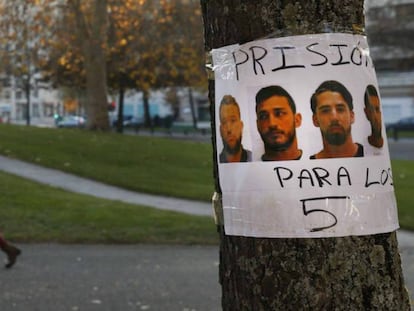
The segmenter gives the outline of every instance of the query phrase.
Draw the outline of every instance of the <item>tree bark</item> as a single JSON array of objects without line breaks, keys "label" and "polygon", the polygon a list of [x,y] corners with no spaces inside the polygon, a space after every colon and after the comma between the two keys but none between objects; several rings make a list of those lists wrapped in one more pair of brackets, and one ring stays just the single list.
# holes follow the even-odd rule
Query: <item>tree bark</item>
[{"label": "tree bark", "polygon": [[30,82],[31,78],[30,73],[28,73],[28,78],[23,78],[24,88],[26,100],[26,124],[28,127],[31,123],[31,86]]},{"label": "tree bark", "polygon": [[124,78],[124,74],[122,73],[120,74],[119,85],[119,97],[118,110],[116,128],[118,133],[122,134],[124,129],[123,123],[124,109],[124,99],[125,89],[123,80]]},{"label": "tree bark", "polygon": [[149,99],[149,90],[143,90],[143,98],[144,116],[144,121],[145,127],[150,128],[153,130],[153,126],[150,114]]},{"label": "tree bark", "polygon": [[194,100],[192,90],[191,86],[190,88],[189,86],[188,91],[189,101],[192,118],[193,126],[194,129],[197,129],[197,118],[195,109],[196,109],[194,104]]},{"label": "tree bark", "polygon": [[[404,286],[396,232],[365,236],[352,236],[337,238],[306,239],[302,238],[286,239],[255,238],[225,235],[223,226],[219,224],[218,229],[220,236],[220,282],[222,286],[222,310],[406,310],[410,310],[408,294]],[[274,37],[314,33],[333,32],[362,33],[364,25],[363,0],[263,0],[259,1],[239,0],[203,0],[201,4],[203,12],[206,51],[235,43],[243,43],[272,35]],[[214,81],[209,81],[209,96],[211,104],[213,142],[214,156],[216,149],[214,91]],[[218,178],[216,156],[214,157],[214,173],[217,193],[221,192]]]},{"label": "tree bark", "polygon": [[107,107],[107,76],[106,69],[105,50],[107,27],[107,0],[95,0],[92,4],[92,15],[91,20],[87,20],[87,18],[81,9],[81,2],[78,0],[71,0],[70,3],[76,15],[79,37],[82,38],[82,49],[85,61],[86,80],[87,102],[86,108],[87,116],[87,128],[95,130],[109,130],[109,121]]}]

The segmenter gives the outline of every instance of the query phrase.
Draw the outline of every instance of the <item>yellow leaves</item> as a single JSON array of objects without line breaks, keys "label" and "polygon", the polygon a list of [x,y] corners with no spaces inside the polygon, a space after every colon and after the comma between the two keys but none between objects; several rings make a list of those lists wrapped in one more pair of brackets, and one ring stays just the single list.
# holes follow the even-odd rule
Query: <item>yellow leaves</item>
[{"label": "yellow leaves", "polygon": [[68,70],[70,70],[72,67],[71,63],[67,60],[65,56],[63,56],[59,58],[58,63],[61,67],[63,67]]},{"label": "yellow leaves", "polygon": [[[199,68],[203,68],[203,47],[202,42],[201,9],[193,1],[177,0],[108,0],[106,9],[109,28],[102,37],[102,41],[98,41],[93,45],[104,50],[108,64],[109,71],[113,73],[123,71],[136,82],[138,87],[149,88],[162,79],[174,79],[180,83],[183,77],[190,75],[198,79],[196,72]],[[56,75],[75,80],[84,75],[85,58],[81,55],[85,40],[93,40],[102,33],[86,35],[82,32],[76,30],[77,23],[84,22],[89,29],[94,24],[95,12],[93,8],[98,0],[83,0],[79,2],[82,7],[77,11],[71,5],[44,9],[38,11],[37,15],[29,24],[32,33],[36,33],[37,44],[41,46],[49,65],[48,69],[52,68],[58,71]],[[57,0],[23,0],[40,7],[60,2]],[[75,12],[83,13],[83,18],[80,22]],[[21,36],[21,32],[14,33],[15,37]],[[7,37],[0,36],[0,40]]]},{"label": "yellow leaves", "polygon": [[65,56],[61,56],[58,61],[59,65],[63,66],[63,67],[67,64],[67,60],[66,60]]},{"label": "yellow leaves", "polygon": [[65,110],[69,112],[73,112],[77,111],[79,104],[77,100],[76,99],[68,98],[66,100],[65,98],[63,105],[64,103]]},{"label": "yellow leaves", "polygon": [[122,29],[128,29],[130,25],[130,24],[129,20],[122,20],[118,21],[118,27]]},{"label": "yellow leaves", "polygon": [[83,60],[77,56],[77,54],[68,51],[63,55],[59,57],[57,61],[58,65],[68,71],[80,71],[83,64]]}]

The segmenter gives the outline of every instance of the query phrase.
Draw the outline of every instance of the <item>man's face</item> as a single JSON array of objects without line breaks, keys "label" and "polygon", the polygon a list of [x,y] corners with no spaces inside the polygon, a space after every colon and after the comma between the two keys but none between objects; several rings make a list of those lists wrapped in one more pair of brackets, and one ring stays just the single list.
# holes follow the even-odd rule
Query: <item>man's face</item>
[{"label": "man's face", "polygon": [[376,96],[369,96],[369,105],[364,108],[365,114],[371,125],[373,132],[380,134],[381,133],[382,125],[380,102],[379,98]]},{"label": "man's face", "polygon": [[267,150],[280,151],[288,149],[292,144],[295,139],[296,132],[295,129],[301,125],[301,114],[294,114],[289,105],[288,99],[286,97],[278,96],[272,96],[258,105],[257,108],[257,128]]},{"label": "man's face", "polygon": [[313,116],[313,121],[314,125],[320,128],[322,135],[327,142],[332,145],[342,145],[351,134],[351,126],[354,122],[354,112],[349,109],[348,105],[340,93],[336,92],[326,91],[316,96],[316,110]]},{"label": "man's face", "polygon": [[241,140],[243,127],[243,123],[240,119],[239,111],[236,105],[231,104],[229,105],[223,105],[220,109],[220,132],[222,137],[224,148],[227,152],[231,153],[235,153],[240,150],[241,146]]}]

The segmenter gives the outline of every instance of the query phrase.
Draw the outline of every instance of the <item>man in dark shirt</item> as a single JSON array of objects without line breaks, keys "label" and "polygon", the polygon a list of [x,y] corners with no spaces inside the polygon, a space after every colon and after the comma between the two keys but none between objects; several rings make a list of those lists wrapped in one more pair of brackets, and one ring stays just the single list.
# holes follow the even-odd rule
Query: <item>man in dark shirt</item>
[{"label": "man in dark shirt", "polygon": [[221,163],[238,162],[248,162],[252,160],[252,155],[250,151],[243,148],[242,143],[243,122],[241,121],[240,110],[239,106],[234,97],[230,95],[224,95],[219,108],[220,128],[220,132],[223,143],[223,149],[219,156],[219,160]]},{"label": "man in dark shirt", "polygon": [[301,124],[301,114],[296,112],[296,107],[294,101],[288,92],[280,86],[273,85],[261,89],[256,95],[256,121],[258,131],[264,143],[265,153],[261,156],[262,161],[272,161],[299,160],[302,155],[302,150],[298,149],[298,144],[296,134],[296,130]]},{"label": "man in dark shirt", "polygon": [[377,148],[381,148],[383,146],[384,140],[382,136],[382,119],[381,112],[380,101],[378,93],[376,89],[373,85],[368,85],[365,92],[364,99],[365,106],[364,111],[367,119],[370,123],[371,127],[371,134],[368,138],[369,144]]},{"label": "man in dark shirt", "polygon": [[311,156],[310,159],[334,158],[347,157],[364,157],[363,145],[353,142],[351,131],[351,127],[355,119],[353,108],[352,96],[345,86],[337,81],[330,80],[322,83],[311,97],[311,107],[313,114],[313,124],[320,129],[323,142],[323,149],[316,154]]}]

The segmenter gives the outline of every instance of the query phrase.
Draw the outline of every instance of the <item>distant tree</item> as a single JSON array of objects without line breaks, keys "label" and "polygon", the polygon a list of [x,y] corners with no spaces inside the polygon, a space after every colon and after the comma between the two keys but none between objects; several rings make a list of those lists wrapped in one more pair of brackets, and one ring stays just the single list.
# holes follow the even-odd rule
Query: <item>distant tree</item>
[{"label": "distant tree", "polygon": [[[118,88],[120,97],[118,112],[118,120],[122,120],[123,108],[122,100],[125,89],[135,89],[143,92],[145,122],[147,126],[151,126],[151,120],[149,112],[149,100],[151,88],[186,86],[206,87],[206,81],[204,71],[204,64],[202,60],[203,50],[203,37],[197,29],[202,29],[201,12],[197,2],[193,1],[147,1],[135,2],[112,0],[109,12],[110,19],[108,68],[109,84],[111,88]],[[122,131],[121,124],[117,131]]]},{"label": "distant tree", "polygon": [[159,31],[161,32],[160,36],[163,47],[160,56],[162,56],[158,65],[157,84],[167,86],[188,86],[197,87],[206,89],[206,81],[203,42],[201,9],[197,1],[176,1],[169,4],[169,19],[164,23],[160,25]]},{"label": "distant tree", "polygon": [[87,121],[87,129],[108,130],[109,126],[107,100],[107,83],[106,60],[107,39],[108,23],[107,0],[96,0],[90,1],[72,0],[68,0],[68,8],[70,8],[75,16],[75,28],[76,34],[81,42],[81,50],[84,62],[84,66],[86,78],[86,86],[87,102],[86,111],[88,116]]},{"label": "distant tree", "polygon": [[166,102],[170,104],[172,108],[173,112],[173,118],[176,119],[179,115],[179,108],[180,100],[177,92],[177,88],[175,87],[169,87],[166,92],[165,97]]},{"label": "distant tree", "polygon": [[[119,124],[118,131],[122,131],[123,101],[125,90],[132,89],[143,92],[145,119],[147,126],[151,125],[149,110],[149,103],[150,91],[155,88],[190,84],[200,86],[205,82],[203,63],[200,56],[203,52],[202,37],[198,31],[191,32],[187,29],[201,29],[201,15],[200,8],[194,5],[195,1],[157,1],[107,0],[107,36],[101,45],[105,53],[107,74],[107,83],[110,90],[119,94],[118,116]],[[85,26],[91,26],[92,16],[87,14],[81,19],[82,14],[77,14],[75,9],[79,8],[84,11],[92,9],[92,5],[81,5],[82,1],[67,0],[62,2],[62,9],[59,17],[60,23],[56,30],[56,49],[51,55],[49,64],[50,72],[55,72],[55,81],[60,84],[85,85],[87,70],[85,52],[79,48],[89,44],[84,42],[85,31],[73,33],[73,29],[79,29],[82,20],[86,20]],[[95,20],[98,15],[94,14]]]},{"label": "distant tree", "polygon": [[[135,89],[148,93],[155,78],[156,73],[155,69],[160,47],[157,43],[159,42],[157,30],[157,24],[159,21],[162,7],[159,7],[157,1],[131,1],[111,0],[109,3],[109,28],[107,65],[108,71],[108,81],[110,89],[117,91],[119,95],[118,118],[117,131],[122,133],[123,107],[123,100],[125,91],[129,89]],[[149,112],[149,108],[145,107],[147,125],[150,126]]]},{"label": "distant tree", "polygon": [[[145,117],[147,125],[151,125],[149,109],[149,98],[152,89],[164,87],[190,86],[195,87],[206,87],[206,79],[204,73],[203,48],[203,39],[198,30],[202,29],[200,8],[194,0],[181,1],[145,0],[140,1],[128,0],[63,0],[59,1],[41,0],[29,2],[25,0],[16,0],[16,8],[20,2],[32,6],[37,6],[47,23],[42,22],[42,28],[38,27],[37,37],[42,44],[42,61],[41,66],[43,77],[57,86],[71,87],[86,93],[85,109],[88,116],[87,128],[105,130],[109,128],[107,97],[108,89],[119,94],[118,119],[123,119],[123,98],[126,90],[131,89],[143,92]],[[51,34],[44,39],[43,33]],[[10,2],[1,0],[6,3],[11,7]],[[31,27],[36,23],[28,22]],[[32,42],[30,39],[21,42]]]},{"label": "distant tree", "polygon": [[[164,36],[165,40],[165,45],[169,47],[171,56],[165,58],[166,61],[160,69],[158,77],[158,85],[165,86],[184,87],[188,88],[188,95],[193,123],[193,127],[197,129],[197,116],[194,98],[193,97],[193,88],[202,91],[206,91],[207,85],[207,81],[205,71],[205,55],[203,45],[204,40],[202,31],[202,18],[201,9],[197,1],[177,2],[176,6],[172,8],[172,18],[173,24],[168,26],[167,30]],[[172,60],[167,62],[170,58]]]},{"label": "distant tree", "polygon": [[16,87],[24,91],[26,102],[25,112],[27,125],[30,125],[31,115],[31,90],[37,87],[37,82],[41,81],[40,70],[46,60],[44,58],[46,42],[51,35],[49,28],[51,22],[48,10],[44,10],[44,6],[47,1],[37,1],[17,0],[13,1],[1,0],[0,5],[0,58],[2,61],[0,65],[0,71],[14,80]]}]

